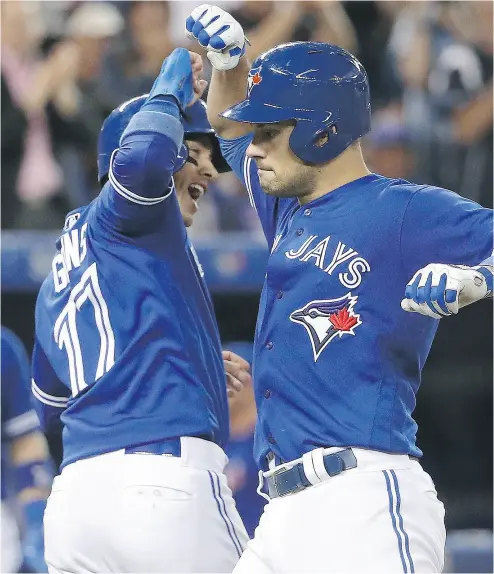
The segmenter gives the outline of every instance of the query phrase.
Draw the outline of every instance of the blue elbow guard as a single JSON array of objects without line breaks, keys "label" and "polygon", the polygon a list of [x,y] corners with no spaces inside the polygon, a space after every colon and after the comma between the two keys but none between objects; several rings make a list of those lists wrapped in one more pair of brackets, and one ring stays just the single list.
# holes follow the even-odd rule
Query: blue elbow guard
[{"label": "blue elbow guard", "polygon": [[27,488],[36,488],[49,489],[53,478],[53,469],[48,461],[38,460],[21,465],[15,466],[13,472],[16,490],[19,492]]},{"label": "blue elbow guard", "polygon": [[182,112],[183,112],[192,100],[194,96],[192,81],[192,70],[189,52],[183,48],[176,48],[163,62],[160,73],[154,83],[148,97],[148,101],[158,96],[170,95],[175,97]]}]

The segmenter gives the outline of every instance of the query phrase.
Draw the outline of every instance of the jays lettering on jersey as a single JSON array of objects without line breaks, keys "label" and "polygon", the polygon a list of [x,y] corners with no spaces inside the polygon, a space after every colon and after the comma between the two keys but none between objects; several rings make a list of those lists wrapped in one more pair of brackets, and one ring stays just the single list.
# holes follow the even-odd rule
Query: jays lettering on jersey
[{"label": "jays lettering on jersey", "polygon": [[256,433],[255,454],[259,465],[265,468],[265,457],[270,450],[284,461],[290,461],[317,446],[354,446],[420,456],[421,452],[415,444],[416,424],[412,417],[422,369],[438,326],[438,320],[402,311],[400,304],[407,283],[416,271],[430,262],[476,265],[492,254],[493,212],[448,191],[371,174],[341,187],[301,207],[295,199],[278,199],[264,194],[259,183],[255,162],[244,156],[251,139],[250,135],[220,142],[224,156],[245,184],[260,218],[271,253],[261,297],[256,333],[253,371],[259,422]]},{"label": "jays lettering on jersey", "polygon": [[[154,108],[151,128],[130,132],[131,121],[112,160],[109,179],[99,196],[88,206],[69,215],[52,264],[52,272],[41,286],[36,307],[36,339],[33,357],[33,392],[37,399],[40,417],[46,429],[62,424],[64,455],[63,466],[78,459],[129,446],[180,436],[205,436],[223,446],[229,431],[226,385],[218,330],[209,293],[193,248],[188,239],[171,178],[181,137],[174,142],[169,126],[171,116],[157,113]],[[135,116],[138,127],[146,112],[144,106]]]},{"label": "jays lettering on jersey", "polygon": [[10,466],[9,459],[10,441],[39,429],[39,420],[31,404],[31,396],[29,386],[29,361],[23,345],[17,336],[7,328],[2,326],[1,333],[1,409],[2,431],[2,475],[1,486],[2,500],[7,496],[9,478],[6,469]]}]

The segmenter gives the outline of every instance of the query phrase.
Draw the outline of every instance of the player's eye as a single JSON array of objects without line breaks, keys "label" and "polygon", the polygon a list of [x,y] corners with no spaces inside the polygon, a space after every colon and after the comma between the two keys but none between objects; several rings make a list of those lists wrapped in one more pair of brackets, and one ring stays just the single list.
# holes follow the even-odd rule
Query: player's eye
[{"label": "player's eye", "polygon": [[278,134],[279,133],[278,130],[270,129],[266,129],[264,132],[264,138],[268,140],[274,139]]},{"label": "player's eye", "polygon": [[189,151],[187,161],[191,163],[196,166],[198,166],[198,161],[199,151],[196,149],[189,147],[188,150]]}]

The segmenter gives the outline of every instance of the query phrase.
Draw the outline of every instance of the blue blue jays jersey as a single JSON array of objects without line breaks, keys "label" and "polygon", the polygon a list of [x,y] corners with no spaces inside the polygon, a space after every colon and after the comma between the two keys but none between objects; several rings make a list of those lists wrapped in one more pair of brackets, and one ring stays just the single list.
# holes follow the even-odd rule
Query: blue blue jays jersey
[{"label": "blue blue jays jersey", "polygon": [[1,410],[2,432],[2,473],[1,488],[2,500],[7,496],[7,481],[6,470],[9,466],[9,446],[11,440],[23,436],[39,429],[39,421],[31,403],[29,367],[29,360],[22,342],[12,331],[2,326],[1,331]]},{"label": "blue blue jays jersey", "polygon": [[271,452],[287,462],[316,447],[352,446],[420,456],[421,452],[416,445],[416,424],[412,417],[423,368],[438,326],[438,320],[402,311],[400,304],[407,283],[418,269],[432,262],[451,264],[477,265],[491,255],[493,246],[493,219],[491,211],[450,191],[371,174],[343,186],[301,207],[296,199],[278,199],[264,194],[260,186],[255,163],[244,155],[251,138],[248,134],[236,140],[221,140],[223,155],[244,182],[261,221],[271,254],[261,297],[255,339],[253,374],[259,420],[255,440],[255,456],[259,466],[266,468],[266,456]]},{"label": "blue blue jays jersey", "polygon": [[[200,436],[224,445],[228,438],[229,429],[226,384],[219,335],[211,300],[200,265],[186,233],[171,176],[182,137],[170,135],[170,115],[145,111],[145,105],[134,117],[137,128],[131,134],[128,127],[112,159],[108,181],[97,198],[91,204],[68,215],[52,265],[52,271],[42,285],[36,304],[36,341],[33,357],[33,392],[38,401],[40,416],[45,427],[63,426],[64,466],[76,460],[129,446],[148,443],[179,436]],[[145,113],[153,115],[146,121]]]}]

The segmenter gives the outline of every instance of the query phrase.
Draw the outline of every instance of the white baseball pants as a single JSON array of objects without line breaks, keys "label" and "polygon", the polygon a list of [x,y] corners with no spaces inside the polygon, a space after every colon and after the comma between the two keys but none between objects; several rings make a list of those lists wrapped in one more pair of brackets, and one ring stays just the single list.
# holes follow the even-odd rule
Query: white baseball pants
[{"label": "white baseball pants", "polygon": [[121,450],[78,461],[65,467],[60,475],[55,478],[44,517],[45,541],[45,555],[50,573],[158,572],[162,573],[231,572],[245,547],[248,537],[237,511],[223,471],[227,459],[222,449],[214,443],[197,438],[183,437],[181,441],[181,456],[142,454],[127,454]]},{"label": "white baseball pants", "polygon": [[[254,536],[234,570],[234,574],[303,573],[358,573],[441,572],[444,562],[445,533],[443,504],[438,500],[433,482],[418,462],[404,456],[353,448],[357,461],[357,467],[328,478],[297,493],[272,499],[266,506]],[[337,452],[340,448],[325,449],[324,453]]]}]

